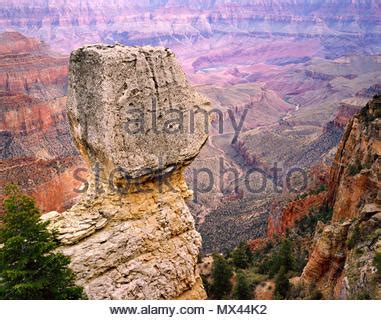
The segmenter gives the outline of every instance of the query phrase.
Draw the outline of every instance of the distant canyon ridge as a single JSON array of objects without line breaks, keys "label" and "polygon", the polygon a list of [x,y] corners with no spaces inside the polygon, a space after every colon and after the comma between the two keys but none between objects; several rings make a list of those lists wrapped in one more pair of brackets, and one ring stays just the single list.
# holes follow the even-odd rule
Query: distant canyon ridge
[{"label": "distant canyon ridge", "polygon": [[[167,1],[144,1],[120,0],[111,2],[103,0],[94,2],[88,1],[61,0],[51,1],[2,0],[0,14],[0,30],[12,28],[31,36],[36,36],[53,47],[68,52],[86,43],[121,41],[139,45],[144,44],[164,45],[177,44],[189,44],[211,38],[218,40],[233,34],[235,38],[254,35],[262,37],[285,36],[324,39],[326,47],[340,45],[336,42],[328,39],[345,39],[348,45],[357,40],[364,42],[379,38],[381,32],[378,26],[380,22],[380,4],[377,0],[334,1],[295,0],[269,1],[265,0],[207,1],[185,1],[181,0]],[[372,48],[359,47],[356,49],[371,52]]]}]

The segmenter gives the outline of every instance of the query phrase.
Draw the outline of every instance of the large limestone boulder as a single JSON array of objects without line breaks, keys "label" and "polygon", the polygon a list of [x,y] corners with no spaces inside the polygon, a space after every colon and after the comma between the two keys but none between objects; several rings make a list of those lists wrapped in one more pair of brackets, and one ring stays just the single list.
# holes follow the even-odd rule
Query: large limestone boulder
[{"label": "large limestone boulder", "polygon": [[68,99],[68,114],[74,138],[83,154],[92,163],[96,161],[103,163],[107,174],[116,167],[124,168],[132,178],[136,178],[193,159],[198,153],[206,138],[204,116],[198,111],[209,103],[189,86],[184,74],[173,53],[168,49],[157,47],[126,47],[121,45],[109,46],[96,45],[81,48],[73,52],[70,59]]},{"label": "large limestone boulder", "polygon": [[[192,112],[200,111],[208,103],[190,87],[172,52],[165,48],[110,46],[95,45],[81,48],[73,52],[70,59],[68,105],[69,119],[76,144],[90,167],[96,166],[102,170],[99,180],[91,172],[89,188],[80,202],[64,213],[52,212],[41,217],[52,222],[50,226],[58,231],[62,252],[71,257],[71,268],[76,272],[78,284],[84,287],[89,299],[202,299],[206,297],[196,266],[201,239],[185,201],[191,194],[186,185],[183,173],[184,169],[199,152],[207,137],[204,131],[204,117],[192,117]],[[122,168],[124,173],[115,179],[108,178],[116,168]],[[183,122],[173,121],[172,115],[183,116]]]}]

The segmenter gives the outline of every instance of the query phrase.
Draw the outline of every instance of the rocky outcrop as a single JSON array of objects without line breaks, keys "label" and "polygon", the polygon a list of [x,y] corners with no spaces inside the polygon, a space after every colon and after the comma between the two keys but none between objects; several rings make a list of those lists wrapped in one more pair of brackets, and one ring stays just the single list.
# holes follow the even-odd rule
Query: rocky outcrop
[{"label": "rocky outcrop", "polygon": [[[207,138],[203,126],[203,118],[195,118],[194,126],[190,128],[190,114],[206,106],[208,102],[190,88],[180,67],[169,49],[150,47],[134,47],[94,45],[78,49],[71,54],[70,65],[68,99],[68,113],[74,139],[80,151],[90,166],[100,168],[91,175],[89,189],[81,201],[62,214],[52,212],[42,217],[51,221],[51,227],[58,229],[58,236],[62,244],[60,250],[71,258],[71,267],[77,275],[78,283],[84,287],[89,299],[201,299],[206,297],[196,267],[201,238],[195,229],[193,219],[185,201],[193,193],[187,188],[182,171],[197,155]],[[173,109],[182,118],[183,122],[173,123]],[[145,121],[137,122],[140,116]]]},{"label": "rocky outcrop", "polygon": [[310,256],[306,267],[304,268],[302,276],[303,281],[310,283],[316,283],[327,298],[332,298],[336,282],[344,267],[346,256],[346,243],[348,230],[350,226],[350,222],[346,222],[341,224],[325,226],[319,222],[316,228],[313,248],[314,248]]},{"label": "rocky outcrop", "polygon": [[0,188],[6,184],[11,182],[19,184],[25,192],[33,195],[42,211],[59,210],[67,209],[73,204],[72,200],[78,195],[73,191],[80,183],[72,176],[76,166],[84,166],[79,155],[72,141],[65,111],[67,75],[67,58],[52,53],[46,45],[36,39],[26,37],[16,32],[6,32],[0,35],[0,127],[0,160],[1,164],[0,175]]},{"label": "rocky outcrop", "polygon": [[285,235],[287,230],[293,228],[298,220],[299,220],[310,213],[312,209],[316,209],[321,206],[325,198],[326,194],[324,191],[320,193],[315,195],[308,195],[306,198],[294,200],[289,202],[285,208],[283,208],[279,219],[276,221],[272,215],[269,216],[268,223],[268,227],[267,236],[272,238],[276,235]]},{"label": "rocky outcrop", "polygon": [[[353,116],[358,113],[361,109],[361,107],[359,106],[347,103],[341,103],[339,106],[338,110],[333,121],[329,123],[329,125],[338,127],[343,129],[344,130],[346,126]],[[326,126],[325,130],[327,131],[330,128]]]},{"label": "rocky outcrop", "polygon": [[380,169],[380,162],[379,158],[381,150],[381,144],[379,134],[380,118],[380,99],[376,99],[368,104],[366,108],[362,110],[360,114],[352,119],[349,123],[343,138],[339,146],[330,174],[329,188],[328,192],[329,196],[328,201],[329,205],[334,209],[333,221],[337,221],[354,218],[359,215],[359,208],[363,207],[365,204],[374,202],[380,189],[380,183],[379,179]]},{"label": "rocky outcrop", "polygon": [[350,121],[339,147],[331,173],[328,194],[328,203],[333,209],[332,223],[326,226],[319,224],[317,228],[309,260],[301,277],[302,282],[310,284],[315,282],[326,298],[348,298],[353,299],[381,297],[381,285],[373,262],[376,252],[381,252],[380,228],[381,224],[380,164],[381,142],[379,134],[381,105],[381,99],[378,95],[357,115]]},{"label": "rocky outcrop", "polygon": [[381,247],[379,229],[381,224],[380,213],[381,206],[379,205],[369,212],[366,207],[361,213],[361,217],[353,220],[333,223],[326,226],[320,223],[318,224],[313,242],[312,251],[307,264],[303,271],[301,278],[303,282],[308,284],[315,283],[326,299],[362,299],[367,298],[380,299],[381,295],[381,285],[377,275],[377,270],[373,263],[375,252],[381,252]]},{"label": "rocky outcrop", "polygon": [[329,171],[329,167],[323,163],[321,163],[308,169],[308,184],[305,191],[296,196],[292,193],[285,193],[285,199],[278,199],[278,203],[274,200],[269,213],[267,224],[267,236],[268,240],[272,239],[276,236],[280,236],[283,237],[287,235],[287,231],[291,231],[296,226],[297,222],[306,216],[316,214],[324,203],[327,192],[325,191],[327,183]]},{"label": "rocky outcrop", "polygon": [[357,114],[362,109],[364,105],[376,95],[381,95],[381,84],[376,84],[366,88],[365,88],[356,93],[354,97],[349,98],[342,101],[339,106],[335,116],[332,122],[336,126],[345,129],[346,126],[355,114]]}]

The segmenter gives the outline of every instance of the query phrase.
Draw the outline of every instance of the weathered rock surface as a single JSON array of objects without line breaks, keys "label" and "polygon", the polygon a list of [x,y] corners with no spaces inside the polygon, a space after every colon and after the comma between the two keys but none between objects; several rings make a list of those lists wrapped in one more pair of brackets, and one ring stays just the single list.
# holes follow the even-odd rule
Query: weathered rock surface
[{"label": "weathered rock surface", "polygon": [[116,167],[123,167],[132,178],[146,176],[192,159],[197,155],[206,138],[203,116],[197,115],[199,108],[208,104],[198,93],[189,87],[182,69],[176,61],[174,55],[169,49],[149,47],[126,47],[119,44],[111,47],[99,46],[85,47],[72,52],[70,66],[68,100],[68,113],[75,141],[86,157],[93,163],[101,160],[106,174]]},{"label": "weathered rock surface", "polygon": [[[206,297],[196,267],[201,238],[195,229],[193,218],[185,202],[193,193],[186,186],[182,170],[196,156],[208,137],[203,131],[204,117],[195,118],[194,131],[189,131],[189,113],[201,109],[207,102],[189,87],[184,75],[171,51],[163,48],[143,47],[105,46],[96,45],[82,48],[72,53],[70,63],[68,101],[69,118],[75,142],[91,168],[98,164],[102,171],[98,180],[95,174],[90,177],[90,187],[81,201],[62,214],[52,212],[42,217],[51,221],[51,227],[57,229],[62,246],[60,250],[71,258],[71,267],[77,275],[78,283],[84,287],[90,299],[201,299]],[[142,132],[134,133],[126,129],[126,123],[137,114],[128,112],[137,107],[146,121]],[[168,126],[170,132],[164,130],[174,108],[180,109],[184,119],[183,132],[173,132],[176,128]],[[151,116],[157,121],[157,133],[152,125]],[[119,175],[112,175],[115,168],[123,168]],[[151,101],[156,101],[154,109]]]},{"label": "weathered rock surface", "polygon": [[381,187],[381,183],[379,179],[380,173],[380,162],[381,144],[379,132],[380,122],[380,97],[370,103],[359,115],[354,117],[349,123],[343,138],[339,146],[330,174],[330,178],[328,194],[329,196],[328,201],[334,210],[333,221],[336,221],[358,217],[361,208],[366,204],[375,202],[378,193]]},{"label": "weathered rock surface", "polygon": [[381,285],[373,260],[376,252],[381,252],[381,227],[380,164],[381,142],[379,133],[380,121],[381,100],[379,96],[373,100],[357,115],[350,122],[347,127],[346,132],[338,149],[334,165],[331,171],[328,195],[328,204],[333,207],[333,216],[331,224],[325,226],[321,224],[317,228],[309,260],[301,276],[301,280],[308,284],[315,283],[322,292],[325,298],[357,299],[381,297]]}]

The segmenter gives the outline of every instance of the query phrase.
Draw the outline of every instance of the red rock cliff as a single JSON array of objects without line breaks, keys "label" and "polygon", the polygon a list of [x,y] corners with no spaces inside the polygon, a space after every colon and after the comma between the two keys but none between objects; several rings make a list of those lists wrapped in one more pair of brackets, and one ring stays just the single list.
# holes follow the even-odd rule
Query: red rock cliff
[{"label": "red rock cliff", "polygon": [[307,284],[315,283],[322,292],[325,298],[348,298],[353,299],[381,297],[381,287],[373,261],[376,252],[381,252],[381,237],[379,232],[381,225],[381,184],[379,179],[381,171],[380,161],[381,149],[380,129],[381,121],[381,97],[377,96],[365,108],[349,122],[344,136],[339,146],[331,172],[328,193],[328,203],[333,209],[332,223],[326,226],[319,224],[317,228],[310,256],[301,278]]},{"label": "red rock cliff", "polygon": [[76,196],[72,189],[79,184],[73,177],[73,170],[82,162],[73,144],[67,123],[65,107],[66,102],[67,70],[67,57],[55,55],[49,52],[49,48],[38,40],[25,37],[17,32],[7,32],[0,35],[0,173],[0,187],[11,182],[21,185],[23,189],[34,196],[43,211],[63,209],[71,204],[71,200]]}]

